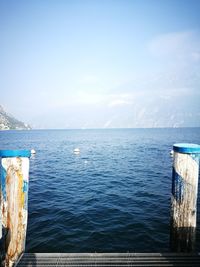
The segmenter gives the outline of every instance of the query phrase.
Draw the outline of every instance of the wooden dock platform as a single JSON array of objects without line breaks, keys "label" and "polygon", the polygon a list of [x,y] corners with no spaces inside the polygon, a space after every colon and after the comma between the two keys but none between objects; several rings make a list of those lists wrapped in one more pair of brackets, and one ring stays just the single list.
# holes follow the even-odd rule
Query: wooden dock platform
[{"label": "wooden dock platform", "polygon": [[200,267],[200,253],[193,254],[179,253],[24,253],[18,263],[16,267],[66,267],[64,266],[73,267],[93,267],[91,266],[100,267],[124,266],[143,267],[172,267],[170,266],[179,267]]}]

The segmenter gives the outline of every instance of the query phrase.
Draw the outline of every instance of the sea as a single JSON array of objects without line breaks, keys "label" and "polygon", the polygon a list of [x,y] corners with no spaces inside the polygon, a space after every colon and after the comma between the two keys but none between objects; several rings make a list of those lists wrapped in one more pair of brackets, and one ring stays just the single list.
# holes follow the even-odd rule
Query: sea
[{"label": "sea", "polygon": [[[174,143],[183,143],[183,142],[200,144],[200,128],[155,128],[153,129],[111,129],[69,130],[41,130],[19,131],[0,131],[0,149],[33,149],[37,152],[30,160],[30,173],[28,209],[28,225],[26,243],[26,252],[169,252],[170,210],[170,204],[172,177],[172,158],[170,154]],[[196,250],[200,252],[200,195],[199,193],[198,204]],[[74,149],[79,149],[79,153],[74,153]]]}]

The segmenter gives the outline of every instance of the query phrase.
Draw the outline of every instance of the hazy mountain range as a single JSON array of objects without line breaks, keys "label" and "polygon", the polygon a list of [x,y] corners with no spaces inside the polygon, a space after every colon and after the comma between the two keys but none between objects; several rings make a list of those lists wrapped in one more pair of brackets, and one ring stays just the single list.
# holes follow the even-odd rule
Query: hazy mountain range
[{"label": "hazy mountain range", "polygon": [[31,127],[29,125],[22,122],[13,117],[12,115],[7,113],[0,104],[0,130],[11,130],[9,129],[20,130],[31,129]]}]

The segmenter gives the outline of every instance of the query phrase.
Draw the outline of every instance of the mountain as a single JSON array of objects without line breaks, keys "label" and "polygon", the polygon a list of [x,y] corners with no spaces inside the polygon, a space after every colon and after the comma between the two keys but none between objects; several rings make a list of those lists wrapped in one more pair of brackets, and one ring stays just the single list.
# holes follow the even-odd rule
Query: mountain
[{"label": "mountain", "polygon": [[28,125],[18,120],[11,115],[6,112],[0,104],[0,130],[8,130],[12,129],[17,130],[28,130],[32,128]]}]

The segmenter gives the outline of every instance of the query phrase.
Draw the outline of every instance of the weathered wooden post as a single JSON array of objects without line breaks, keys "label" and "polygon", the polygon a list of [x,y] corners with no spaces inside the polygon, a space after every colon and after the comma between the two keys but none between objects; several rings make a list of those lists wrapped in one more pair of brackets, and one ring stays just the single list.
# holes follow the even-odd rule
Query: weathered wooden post
[{"label": "weathered wooden post", "polygon": [[21,254],[25,249],[26,232],[27,224],[27,218],[28,214],[27,212],[28,194],[29,162],[29,158],[31,155],[30,151],[26,150],[0,150],[1,166],[1,188],[0,192],[1,200],[1,209],[0,209],[2,224],[2,230],[3,234],[2,237],[4,245],[4,254],[3,265],[7,267],[11,267],[17,261]]},{"label": "weathered wooden post", "polygon": [[195,144],[176,144],[173,146],[174,156],[173,163],[172,186],[171,209],[171,223],[170,244],[172,252],[189,252],[193,251],[195,247],[196,227],[197,201],[198,187],[199,165],[200,146]]}]

